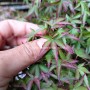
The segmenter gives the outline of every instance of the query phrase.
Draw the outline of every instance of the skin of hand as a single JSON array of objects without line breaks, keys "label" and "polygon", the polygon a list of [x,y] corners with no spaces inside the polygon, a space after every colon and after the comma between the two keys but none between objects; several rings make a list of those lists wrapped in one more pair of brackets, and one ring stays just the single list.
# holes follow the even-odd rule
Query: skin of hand
[{"label": "skin of hand", "polygon": [[[22,22],[14,20],[5,20],[0,22],[0,48],[4,47],[7,43],[10,46],[17,46],[11,49],[5,50],[0,51],[0,90],[6,90],[8,86],[8,84],[13,76],[17,75],[18,73],[19,72],[24,69],[28,66],[32,64],[38,60],[37,58],[38,56],[40,57],[39,53],[40,53],[41,50],[43,45],[47,40],[42,38],[40,39],[29,42],[27,42],[27,37],[24,37],[32,31],[32,29],[36,30],[39,29],[38,25],[31,23],[26,22]],[[38,34],[43,34],[43,32],[39,32]],[[47,49],[46,50],[47,52]]]}]

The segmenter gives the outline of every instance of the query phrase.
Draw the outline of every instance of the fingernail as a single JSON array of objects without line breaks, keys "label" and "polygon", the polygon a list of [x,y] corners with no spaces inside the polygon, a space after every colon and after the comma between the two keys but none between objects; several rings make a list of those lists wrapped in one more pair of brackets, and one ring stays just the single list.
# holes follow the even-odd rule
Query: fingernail
[{"label": "fingernail", "polygon": [[37,43],[40,48],[41,50],[44,44],[47,40],[48,39],[39,39],[37,42]]}]

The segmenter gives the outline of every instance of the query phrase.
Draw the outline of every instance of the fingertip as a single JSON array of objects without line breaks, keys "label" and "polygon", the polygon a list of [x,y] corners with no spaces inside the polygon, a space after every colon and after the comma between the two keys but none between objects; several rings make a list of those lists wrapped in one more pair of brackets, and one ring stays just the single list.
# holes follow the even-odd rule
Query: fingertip
[{"label": "fingertip", "polygon": [[42,48],[44,44],[47,40],[47,39],[42,38],[38,40],[37,39],[37,43],[40,49],[42,49]]},{"label": "fingertip", "polygon": [[26,35],[27,34],[31,33],[32,30],[36,30],[35,31],[39,29],[39,26],[36,24],[30,23],[26,23],[26,29],[25,27],[26,31]]}]

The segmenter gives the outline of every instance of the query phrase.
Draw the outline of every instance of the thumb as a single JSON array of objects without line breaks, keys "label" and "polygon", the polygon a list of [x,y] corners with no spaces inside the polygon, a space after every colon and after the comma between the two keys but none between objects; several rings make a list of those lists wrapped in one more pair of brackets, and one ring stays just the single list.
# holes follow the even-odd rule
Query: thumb
[{"label": "thumb", "polygon": [[[0,61],[1,59],[0,63],[1,61],[0,72],[1,76],[3,73],[4,77],[5,75],[9,77],[16,75],[17,73],[25,68],[31,64],[37,61],[37,57],[39,56],[40,58],[40,55],[39,55],[43,45],[47,40],[42,38],[31,42],[26,43],[21,45],[9,50],[3,51],[0,52]],[[46,51],[45,52],[48,50],[46,49],[45,48]]]}]

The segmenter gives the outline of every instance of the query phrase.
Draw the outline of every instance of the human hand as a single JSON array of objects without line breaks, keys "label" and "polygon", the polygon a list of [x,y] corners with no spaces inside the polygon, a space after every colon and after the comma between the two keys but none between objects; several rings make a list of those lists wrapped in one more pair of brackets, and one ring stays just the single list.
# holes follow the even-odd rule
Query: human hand
[{"label": "human hand", "polygon": [[[37,30],[39,27],[37,25],[30,23],[17,21],[15,20],[5,20],[0,22],[0,48],[6,45],[7,43],[10,46],[18,46],[12,49],[1,51],[0,52],[0,90],[6,90],[8,86],[8,84],[12,77],[16,75],[19,72],[24,69],[31,64],[37,61],[38,60],[37,57],[39,56],[40,50],[41,50],[43,45],[46,41],[46,39],[40,38],[42,39],[35,40],[31,42],[26,42],[27,40],[28,39],[24,36],[31,32],[32,29]],[[42,34],[42,32],[37,33],[40,34]]]}]

